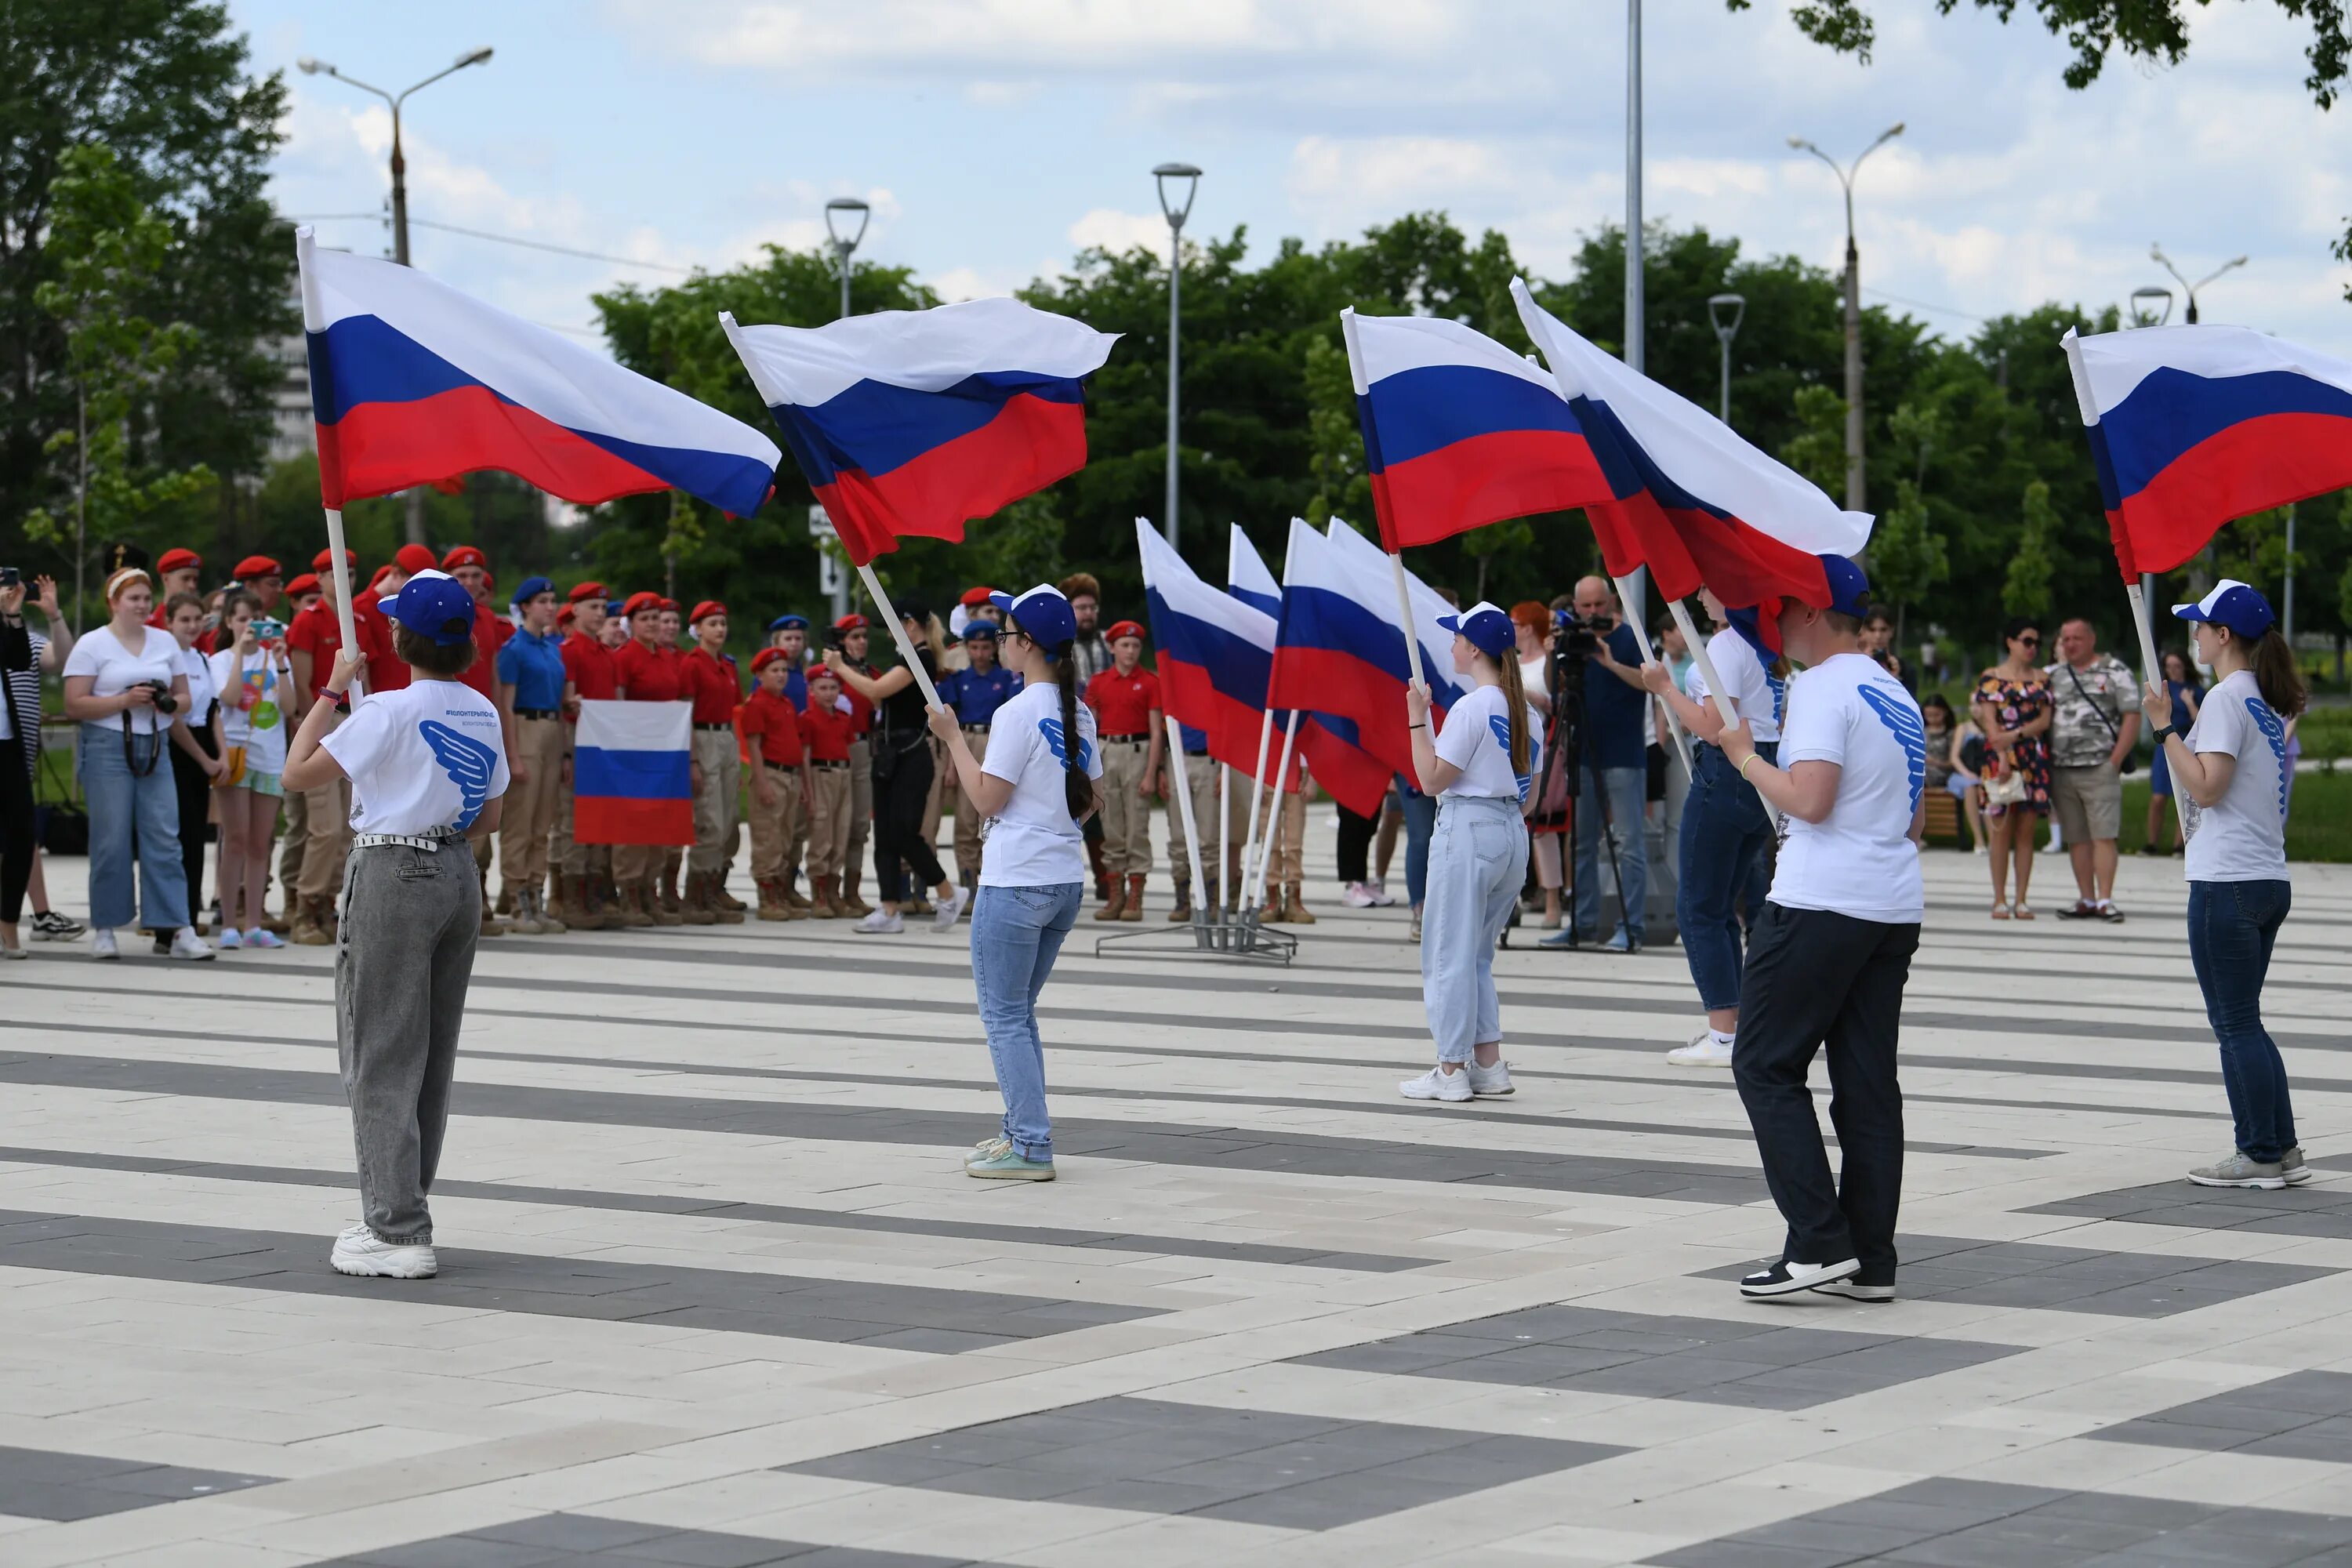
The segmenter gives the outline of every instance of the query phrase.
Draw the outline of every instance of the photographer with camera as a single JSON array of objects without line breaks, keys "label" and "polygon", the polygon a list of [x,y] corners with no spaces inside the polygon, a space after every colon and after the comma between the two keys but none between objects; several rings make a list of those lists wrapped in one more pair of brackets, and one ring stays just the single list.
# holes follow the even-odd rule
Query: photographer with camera
[{"label": "photographer with camera", "polygon": [[1643,942],[1647,881],[1644,823],[1650,701],[1641,676],[1642,651],[1639,635],[1621,620],[1613,590],[1605,579],[1589,575],[1576,584],[1572,611],[1560,613],[1553,643],[1553,743],[1573,769],[1574,837],[1570,929],[1538,942],[1547,949],[1570,948],[1596,941],[1601,920],[1600,846],[1604,830],[1607,837],[1622,913],[1617,930],[1601,946],[1612,952],[1636,952]]},{"label": "photographer with camera", "polygon": [[154,594],[146,571],[127,566],[112,574],[104,584],[110,620],[79,639],[64,668],[65,712],[80,722],[78,771],[89,817],[89,891],[96,960],[119,959],[115,929],[132,923],[135,911],[131,868],[135,833],[142,926],[174,931],[168,952],[175,958],[211,960],[215,951],[195,933],[189,921],[185,876],[179,855],[179,811],[173,773],[160,766],[170,731],[184,715],[190,695],[179,665],[180,646],[170,633],[149,626]]}]

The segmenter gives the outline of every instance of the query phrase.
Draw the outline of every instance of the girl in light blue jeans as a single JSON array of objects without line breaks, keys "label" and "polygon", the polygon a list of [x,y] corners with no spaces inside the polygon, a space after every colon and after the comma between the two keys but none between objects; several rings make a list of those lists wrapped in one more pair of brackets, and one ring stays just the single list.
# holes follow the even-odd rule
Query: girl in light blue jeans
[{"label": "girl in light blue jeans", "polygon": [[965,1157],[966,1174],[980,1179],[1045,1181],[1055,1177],[1036,1002],[1080,908],[1087,872],[1082,826],[1099,808],[1102,766],[1092,713],[1078,700],[1072,653],[1076,624],[1067,601],[1056,589],[1042,584],[1017,598],[999,592],[991,597],[1008,618],[1000,638],[1000,662],[1022,675],[1024,686],[992,719],[985,764],[973,757],[955,712],[943,705],[929,709],[929,727],[943,743],[963,790],[984,822],[980,884],[971,922],[971,955],[979,1007],[1005,1110],[999,1131],[977,1143]]}]

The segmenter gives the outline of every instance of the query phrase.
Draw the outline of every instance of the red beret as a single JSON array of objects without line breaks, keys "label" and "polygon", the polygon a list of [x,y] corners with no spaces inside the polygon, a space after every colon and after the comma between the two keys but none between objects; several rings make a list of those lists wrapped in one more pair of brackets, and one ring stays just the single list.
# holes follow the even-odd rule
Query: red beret
[{"label": "red beret", "polygon": [[771,647],[761,650],[754,656],[751,665],[751,671],[756,674],[772,663],[789,660],[791,656],[783,648]]},{"label": "red beret", "polygon": [[674,613],[680,613],[681,607],[677,601],[665,596],[658,599],[658,607],[666,612]]},{"label": "red beret", "polygon": [[248,583],[265,577],[283,575],[282,569],[278,562],[268,557],[255,555],[241,560],[235,568],[233,574],[237,581]]},{"label": "red beret", "polygon": [[410,543],[403,546],[395,552],[394,563],[401,571],[412,575],[419,572],[439,569],[436,558],[430,546],[419,543]]},{"label": "red beret", "polygon": [[839,618],[835,624],[835,629],[844,631],[866,628],[868,625],[866,618],[860,614],[853,612]]},{"label": "red beret", "polygon": [[394,564],[388,563],[378,568],[372,576],[368,585],[370,589],[377,588],[383,582],[395,568]]},{"label": "red beret", "polygon": [[187,549],[175,547],[163,552],[157,563],[158,573],[167,573],[188,568],[201,568],[203,559],[195,552]]},{"label": "red beret", "polygon": [[440,570],[452,573],[460,567],[470,566],[488,569],[489,563],[485,553],[477,547],[470,545],[460,545],[451,549],[440,563]]},{"label": "red beret", "polygon": [[559,609],[556,619],[559,626],[571,623],[575,619],[574,611],[572,605],[567,604]]},{"label": "red beret", "polygon": [[1133,620],[1122,620],[1110,626],[1105,634],[1106,640],[1114,642],[1129,637],[1140,640],[1146,637],[1145,629]]},{"label": "red beret", "polygon": [[[331,549],[323,549],[314,557],[313,571],[323,573],[331,570],[333,556]],[[345,552],[347,568],[356,571],[357,563],[356,552],[347,548]]]},{"label": "red beret", "polygon": [[301,574],[286,584],[286,592],[289,596],[298,597],[307,594],[322,592],[319,577],[313,574]]},{"label": "red beret", "polygon": [[708,600],[697,603],[687,618],[688,624],[698,624],[709,615],[726,616],[729,612],[723,603],[714,600]]},{"label": "red beret", "polygon": [[992,587],[978,586],[966,591],[959,600],[960,605],[968,608],[976,608],[987,605],[992,602]]},{"label": "red beret", "polygon": [[624,617],[633,617],[643,612],[659,609],[664,602],[660,596],[648,591],[641,591],[629,596],[623,607]]},{"label": "red beret", "polygon": [[578,584],[569,593],[567,602],[573,605],[591,599],[604,600],[608,597],[605,588],[601,583],[591,581]]}]

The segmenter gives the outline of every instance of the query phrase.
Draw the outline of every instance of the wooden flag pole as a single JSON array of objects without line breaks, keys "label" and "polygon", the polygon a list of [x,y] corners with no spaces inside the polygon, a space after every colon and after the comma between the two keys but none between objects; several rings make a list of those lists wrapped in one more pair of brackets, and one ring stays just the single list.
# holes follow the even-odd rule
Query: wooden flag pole
[{"label": "wooden flag pole", "polygon": [[[2155,645],[2143,583],[2148,580],[2138,573],[2136,562],[2126,558],[2126,543],[2117,540],[2117,560],[2125,577],[2126,595],[2134,618],[2143,661],[2143,681],[2149,686],[2160,686],[2163,680],[2162,668]],[[2070,327],[2062,339],[2077,399],[2078,410],[2094,448],[2095,461],[2099,459],[2098,410],[2084,363],[2078,334]]]}]

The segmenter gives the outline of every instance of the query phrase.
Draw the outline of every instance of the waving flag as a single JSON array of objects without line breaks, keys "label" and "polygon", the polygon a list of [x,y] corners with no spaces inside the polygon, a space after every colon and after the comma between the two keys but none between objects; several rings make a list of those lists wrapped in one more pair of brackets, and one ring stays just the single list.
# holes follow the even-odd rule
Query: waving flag
[{"label": "waving flag", "polygon": [[1281,586],[1239,524],[1232,523],[1230,529],[1227,593],[1265,612],[1269,618],[1278,619],[1281,606]]},{"label": "waving flag", "polygon": [[[1420,648],[1421,666],[1443,706],[1471,690],[1453,668],[1452,651],[1455,634],[1438,625],[1439,617],[1455,614],[1454,606],[1409,570],[1404,574]],[[1391,579],[1391,601],[1394,599],[1391,567],[1386,552],[1343,521],[1334,517],[1327,529],[1328,541],[1363,572],[1388,574]]]},{"label": "waving flag", "polygon": [[1830,597],[1818,554],[1859,555],[1867,542],[1872,518],[1843,510],[1818,487],[1744,440],[1708,413],[1592,345],[1538,306],[1521,279],[1511,285],[1523,321],[1574,410],[1606,475],[1613,500],[1591,509],[1608,569],[1619,577],[1647,564],[1666,598],[1685,598],[1704,584],[1727,605],[1755,605],[1782,596],[1825,607]]},{"label": "waving flag", "polygon": [[588,700],[580,704],[573,764],[575,838],[582,843],[638,845],[690,846],[695,840],[690,771],[690,703]]},{"label": "waving flag", "polygon": [[2070,329],[2064,338],[2121,572],[2127,582],[2179,567],[2200,551],[2230,521],[2352,484],[2352,364],[2239,326],[2197,325],[2143,329],[2079,337]]},{"label": "waving flag", "polygon": [[315,247],[310,228],[296,231],[306,339],[323,503],[330,509],[423,484],[447,487],[465,472],[488,468],[508,472],[564,500],[586,506],[644,491],[677,488],[739,516],[756,510],[769,491],[781,453],[761,433],[667,386],[625,369],[583,344],[484,304],[408,267]]},{"label": "waving flag", "polygon": [[1202,733],[1211,757],[1248,773],[1255,769],[1276,630],[1274,616],[1202,581],[1146,519],[1137,519],[1136,531],[1159,676],[1166,711]]},{"label": "waving flag", "polygon": [[990,299],[915,311],[887,311],[843,319],[818,329],[737,325],[730,314],[720,319],[807,480],[833,521],[854,564],[865,565],[908,536],[961,541],[964,526],[1077,470],[1086,464],[1085,383],[1105,362],[1117,337],[1008,299]]}]

